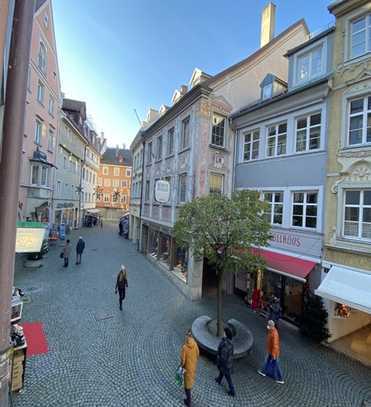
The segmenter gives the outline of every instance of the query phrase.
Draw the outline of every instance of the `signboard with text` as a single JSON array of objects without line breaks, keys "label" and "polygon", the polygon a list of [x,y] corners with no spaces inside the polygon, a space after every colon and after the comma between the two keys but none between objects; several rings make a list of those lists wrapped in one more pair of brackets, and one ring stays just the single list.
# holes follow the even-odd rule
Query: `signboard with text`
[{"label": "signboard with text", "polygon": [[40,252],[41,248],[45,235],[45,228],[17,228],[16,237],[16,253],[36,253]]},{"label": "signboard with text", "polygon": [[301,231],[291,230],[274,229],[271,230],[272,238],[269,243],[270,246],[275,248],[293,252],[308,256],[319,257],[321,256],[322,238],[322,234],[312,233],[306,233]]}]

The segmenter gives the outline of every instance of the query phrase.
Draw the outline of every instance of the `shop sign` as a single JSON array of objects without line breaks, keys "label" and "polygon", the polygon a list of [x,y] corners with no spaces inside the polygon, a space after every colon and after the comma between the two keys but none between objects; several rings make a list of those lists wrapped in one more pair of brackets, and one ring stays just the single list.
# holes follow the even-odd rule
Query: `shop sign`
[{"label": "shop sign", "polygon": [[168,202],[170,198],[170,184],[168,181],[162,180],[158,180],[155,185],[155,199],[157,202],[164,203]]},{"label": "shop sign", "polygon": [[46,228],[17,228],[16,237],[16,253],[36,253],[40,252],[45,235]]},{"label": "shop sign", "polygon": [[269,243],[273,247],[286,250],[293,252],[299,253],[305,255],[310,256],[321,257],[322,236],[317,234],[313,234],[303,233],[299,231],[283,231],[274,229],[271,232],[272,238]]}]

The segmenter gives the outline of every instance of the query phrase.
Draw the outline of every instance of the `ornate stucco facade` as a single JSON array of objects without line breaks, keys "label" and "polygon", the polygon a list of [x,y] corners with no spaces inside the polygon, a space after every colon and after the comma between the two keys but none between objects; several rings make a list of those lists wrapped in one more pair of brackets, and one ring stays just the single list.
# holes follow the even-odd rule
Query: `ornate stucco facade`
[{"label": "ornate stucco facade", "polygon": [[[370,126],[371,92],[371,56],[365,45],[365,52],[356,47],[352,34],[364,18],[370,18],[371,2],[355,0],[333,2],[329,8],[336,18],[336,26],[334,39],[332,89],[329,98],[329,124],[325,222],[324,265],[327,269],[337,266],[353,269],[355,279],[358,273],[371,273],[371,204],[368,200],[371,193],[371,147]],[[354,309],[346,320],[335,317],[336,302],[327,301],[329,312],[329,328],[332,336],[330,340],[334,340],[368,324],[371,323],[371,315]],[[349,291],[353,288],[349,280]],[[339,291],[339,297],[343,294]],[[369,291],[371,296],[371,285]]]}]

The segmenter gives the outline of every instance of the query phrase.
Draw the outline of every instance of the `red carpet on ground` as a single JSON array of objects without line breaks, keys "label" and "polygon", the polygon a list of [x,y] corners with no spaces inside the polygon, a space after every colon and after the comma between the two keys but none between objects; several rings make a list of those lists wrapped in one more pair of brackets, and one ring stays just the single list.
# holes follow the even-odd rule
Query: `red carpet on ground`
[{"label": "red carpet on ground", "polygon": [[28,348],[27,349],[27,357],[47,353],[48,351],[48,346],[45,334],[44,335],[43,324],[40,322],[25,322],[21,324],[23,328],[27,343]]}]

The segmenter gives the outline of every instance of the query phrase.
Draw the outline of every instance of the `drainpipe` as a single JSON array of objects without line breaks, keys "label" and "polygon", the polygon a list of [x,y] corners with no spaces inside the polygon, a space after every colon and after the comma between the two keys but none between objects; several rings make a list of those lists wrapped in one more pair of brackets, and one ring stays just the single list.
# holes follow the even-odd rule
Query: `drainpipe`
[{"label": "drainpipe", "polygon": [[0,407],[9,407],[9,385],[10,367],[9,362],[11,301],[14,273],[16,230],[18,191],[19,187],[24,126],[25,106],[27,87],[27,81],[34,10],[34,0],[16,0],[15,4],[8,72],[3,129],[3,135],[0,168],[0,295]]},{"label": "drainpipe", "polygon": [[83,159],[81,163],[80,179],[79,186],[79,215],[78,225],[80,229],[82,225],[81,218],[81,204],[82,186],[82,180],[83,168],[85,164],[86,158],[86,151],[87,145],[85,145],[84,148],[84,154]]},{"label": "drainpipe", "polygon": [[143,196],[144,178],[145,158],[145,142],[143,139],[142,144],[143,148],[142,153],[142,176],[140,200],[139,217],[139,237],[137,243],[137,251],[140,251],[140,242],[142,234],[142,224],[141,220],[142,212],[142,202]]}]

